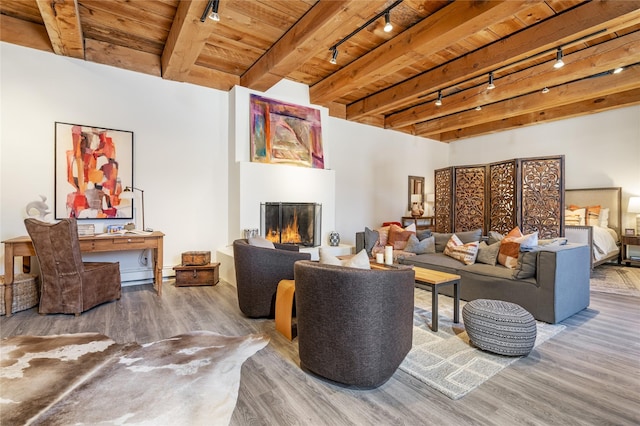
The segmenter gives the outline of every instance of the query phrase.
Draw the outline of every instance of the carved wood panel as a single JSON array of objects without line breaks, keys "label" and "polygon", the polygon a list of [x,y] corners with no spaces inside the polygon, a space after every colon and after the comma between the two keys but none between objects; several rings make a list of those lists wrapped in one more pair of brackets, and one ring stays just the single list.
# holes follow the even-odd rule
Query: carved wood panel
[{"label": "carved wood panel", "polygon": [[480,228],[486,233],[485,220],[485,202],[486,166],[470,166],[468,167],[455,167],[454,196],[454,231],[458,232],[474,230]]},{"label": "carved wood panel", "polygon": [[518,225],[517,210],[517,169],[515,160],[492,164],[489,167],[489,172],[488,229],[505,234]]},{"label": "carved wood panel", "polygon": [[554,238],[563,235],[563,220],[564,214],[563,207],[564,182],[563,178],[564,172],[564,156],[556,157],[529,159],[522,159],[520,163],[521,189],[521,229],[524,234],[538,231],[539,238]]},{"label": "carved wood panel", "polygon": [[452,233],[452,211],[453,195],[452,191],[453,185],[453,168],[446,168],[444,169],[435,170],[435,174],[434,178],[435,184],[435,202],[434,206],[435,226],[436,232],[445,233]]}]

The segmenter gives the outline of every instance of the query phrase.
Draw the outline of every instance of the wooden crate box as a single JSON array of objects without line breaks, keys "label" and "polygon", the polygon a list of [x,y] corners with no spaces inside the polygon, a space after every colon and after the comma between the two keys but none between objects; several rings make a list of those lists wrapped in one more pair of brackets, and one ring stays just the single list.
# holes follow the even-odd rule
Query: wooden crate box
[{"label": "wooden crate box", "polygon": [[211,263],[204,265],[189,265],[175,266],[174,268],[176,275],[175,285],[179,287],[182,286],[189,286],[216,285],[219,281],[219,263]]}]

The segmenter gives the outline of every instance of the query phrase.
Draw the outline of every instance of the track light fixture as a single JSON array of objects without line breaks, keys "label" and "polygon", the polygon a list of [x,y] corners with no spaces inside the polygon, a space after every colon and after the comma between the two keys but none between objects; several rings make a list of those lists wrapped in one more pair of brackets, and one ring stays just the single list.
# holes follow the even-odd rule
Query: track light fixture
[{"label": "track light fixture", "polygon": [[561,47],[560,46],[557,50],[556,55],[556,61],[554,64],[554,68],[557,69],[558,69],[564,66],[563,57],[563,52]]},{"label": "track light fixture", "polygon": [[548,87],[544,87],[541,92],[542,94],[546,94],[550,92],[548,91],[550,91]]},{"label": "track light fixture", "polygon": [[494,78],[493,72],[490,72],[489,75],[489,82],[487,88],[487,90],[491,90],[495,89]]},{"label": "track light fixture", "polygon": [[335,46],[331,48],[332,52],[332,56],[329,62],[332,64],[337,64],[337,60],[338,52],[337,46]]},{"label": "track light fixture", "polygon": [[623,68],[621,67],[617,67],[619,68],[615,68],[612,73],[615,74],[617,74],[623,71]]},{"label": "track light fixture", "polygon": [[384,31],[386,32],[390,32],[393,28],[393,26],[390,21],[390,12],[388,9],[385,14],[385,22]]},{"label": "track light fixture", "polygon": [[436,101],[435,100],[435,105],[439,107],[440,106],[442,105],[442,92],[440,89],[438,92],[438,97]]},{"label": "track light fixture", "polygon": [[478,106],[475,107],[475,111],[481,111],[482,109],[482,107],[478,105]]},{"label": "track light fixture", "polygon": [[390,11],[402,2],[404,0],[397,0],[383,11],[379,13],[370,19],[365,23],[343,38],[332,46],[329,50],[333,52],[332,57],[329,63],[336,64],[337,53],[337,49],[339,45],[343,43],[355,35],[363,29],[367,27],[382,16],[385,15],[385,22],[384,31],[388,32],[392,30],[393,26],[390,21]]},{"label": "track light fixture", "polygon": [[201,17],[201,22],[205,22],[207,17],[212,20],[217,22],[221,19],[218,14],[219,0],[209,0],[205,9]]}]

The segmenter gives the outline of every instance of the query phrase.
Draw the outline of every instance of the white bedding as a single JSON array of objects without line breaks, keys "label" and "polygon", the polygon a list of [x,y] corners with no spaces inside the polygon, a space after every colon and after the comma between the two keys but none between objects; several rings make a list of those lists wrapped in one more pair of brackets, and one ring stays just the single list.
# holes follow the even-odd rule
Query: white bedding
[{"label": "white bedding", "polygon": [[593,239],[594,251],[593,249],[594,260],[597,261],[605,257],[609,254],[618,251],[619,249],[616,243],[618,239],[617,233],[612,228],[605,228],[598,226],[593,226]]}]

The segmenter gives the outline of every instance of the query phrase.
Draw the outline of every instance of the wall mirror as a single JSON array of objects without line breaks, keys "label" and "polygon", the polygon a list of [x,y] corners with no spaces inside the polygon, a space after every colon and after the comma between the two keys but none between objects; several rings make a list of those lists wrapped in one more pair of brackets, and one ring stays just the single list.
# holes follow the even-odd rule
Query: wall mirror
[{"label": "wall mirror", "polygon": [[[425,178],[416,176],[408,176],[408,210],[410,211],[412,207],[413,200],[415,200],[422,205],[424,201],[424,192]],[[420,196],[418,197],[414,196]]]}]

